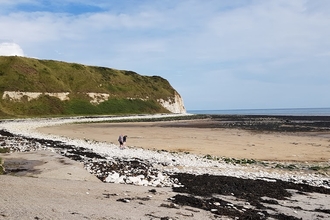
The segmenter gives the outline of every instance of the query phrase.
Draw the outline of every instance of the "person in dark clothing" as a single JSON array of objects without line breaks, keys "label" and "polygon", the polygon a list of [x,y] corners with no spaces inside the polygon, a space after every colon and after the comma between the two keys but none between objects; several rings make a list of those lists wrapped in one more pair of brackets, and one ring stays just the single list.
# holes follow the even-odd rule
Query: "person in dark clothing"
[{"label": "person in dark clothing", "polygon": [[125,146],[127,139],[127,135],[124,135],[123,138],[123,146]]},{"label": "person in dark clothing", "polygon": [[119,146],[120,144],[120,149],[123,149],[124,145],[124,139],[123,141],[124,138],[122,134],[118,137]]}]

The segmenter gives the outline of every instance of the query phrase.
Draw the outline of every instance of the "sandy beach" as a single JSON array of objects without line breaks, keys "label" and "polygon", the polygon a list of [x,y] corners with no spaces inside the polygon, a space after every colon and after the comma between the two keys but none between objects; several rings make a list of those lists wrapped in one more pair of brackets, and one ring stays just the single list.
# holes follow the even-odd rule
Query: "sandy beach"
[{"label": "sandy beach", "polygon": [[[187,152],[199,155],[210,155],[222,157],[243,158],[260,160],[281,161],[326,161],[330,160],[330,132],[325,133],[317,132],[312,133],[302,132],[256,132],[239,129],[207,128],[199,128],[199,124],[209,123],[205,120],[197,120],[195,121],[149,122],[110,123],[68,124],[59,126],[45,127],[39,129],[40,132],[54,134],[74,138],[87,139],[118,144],[118,138],[119,134],[128,134],[128,139],[127,146],[156,150],[162,150],[178,152]],[[179,126],[186,123],[195,124],[189,127]]]},{"label": "sandy beach", "polygon": [[36,152],[15,153],[2,155],[0,156],[8,162],[7,167],[15,167],[24,170],[13,175],[6,175],[0,176],[0,199],[1,203],[0,210],[0,219],[12,220],[17,219],[109,219],[158,219],[168,216],[177,216],[181,219],[208,219],[212,218],[212,214],[205,211],[193,208],[183,207],[170,208],[171,201],[167,200],[176,194],[168,187],[163,188],[147,187],[119,184],[109,184],[100,182],[96,177],[84,169],[82,164],[71,160],[58,154],[45,151],[38,151]]},{"label": "sandy beach", "polygon": [[[2,129],[1,147],[20,145],[27,152],[4,153],[0,154],[8,173],[0,177],[0,219],[147,219],[272,219],[325,219],[330,218],[328,205],[330,200],[330,183],[328,170],[312,172],[298,168],[294,170],[273,168],[261,165],[245,165],[227,164],[222,161],[202,160],[191,157],[181,160],[187,155],[211,155],[220,157],[249,158],[258,160],[279,161],[290,163],[322,163],[323,168],[329,166],[330,152],[329,132],[320,129],[315,132],[274,132],[266,130],[259,131],[246,129],[219,127],[217,122],[206,120],[151,122],[99,123],[87,123],[79,124],[65,123],[60,125],[46,126],[53,121],[9,122],[4,128],[23,134],[17,136]],[[189,173],[177,173],[171,178],[176,178],[185,185],[167,187],[151,186],[139,186],[128,184],[105,183],[87,170],[83,161],[89,160],[91,164],[103,167],[111,161],[104,163],[104,159],[96,159],[92,154],[90,158],[83,152],[81,159],[75,160],[70,159],[73,151],[59,147],[56,141],[52,142],[41,137],[63,136],[62,141],[67,137],[77,141],[62,146],[72,147],[75,143],[78,155],[84,146],[120,157],[113,162],[117,164],[111,172],[119,173],[132,172],[125,169],[132,164],[128,156],[146,158],[133,165],[134,170],[144,169],[149,160],[157,162],[158,152],[180,152],[170,157],[168,153],[159,157],[162,169],[192,167],[196,169]],[[117,142],[118,134],[128,134],[127,149],[120,150]],[[171,166],[164,160],[163,156],[175,163]],[[216,171],[223,175],[209,175],[211,170]],[[31,132],[37,138],[23,137]],[[204,175],[193,175],[198,171],[203,171]],[[98,168],[94,172],[109,172]],[[315,183],[329,187],[311,186]],[[36,126],[38,133],[33,133],[33,126]],[[153,151],[137,151],[142,148]],[[61,149],[56,154],[55,148]]]}]

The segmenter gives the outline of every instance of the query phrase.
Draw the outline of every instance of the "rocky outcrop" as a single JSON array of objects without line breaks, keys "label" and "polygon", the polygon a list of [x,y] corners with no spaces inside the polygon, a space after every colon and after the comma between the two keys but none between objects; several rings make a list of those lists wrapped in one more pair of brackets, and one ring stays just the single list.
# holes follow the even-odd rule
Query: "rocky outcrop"
[{"label": "rocky outcrop", "polygon": [[183,100],[180,95],[176,92],[175,91],[174,98],[175,99],[167,99],[169,100],[159,99],[157,100],[163,107],[173,113],[186,113],[186,110],[184,106]]},{"label": "rocky outcrop", "polygon": [[87,94],[92,100],[89,102],[93,104],[98,104],[102,102],[107,101],[110,95],[106,93],[87,93]]},{"label": "rocky outcrop", "polygon": [[[2,99],[6,99],[11,101],[18,102],[25,98],[29,101],[39,98],[42,95],[46,95],[60,99],[62,101],[70,100],[69,96],[70,94],[69,92],[55,93],[51,93],[31,92],[9,91],[5,91],[3,94]],[[169,98],[168,100],[160,99],[157,100],[159,104],[161,104],[164,108],[173,113],[182,113],[180,114],[186,113],[186,112],[183,101],[180,95],[176,92],[175,91],[174,98]],[[100,103],[108,100],[110,95],[111,94],[103,93],[85,93],[91,98],[90,103],[95,104],[100,104]],[[132,98],[127,98],[130,99]]]},{"label": "rocky outcrop", "polygon": [[43,95],[47,95],[53,97],[59,98],[62,101],[69,100],[69,92],[57,93],[53,93],[29,92],[11,91],[4,91],[2,98],[3,99],[7,99],[11,101],[21,101],[25,96],[29,102],[30,101],[33,99],[35,99],[39,98],[39,96]]}]

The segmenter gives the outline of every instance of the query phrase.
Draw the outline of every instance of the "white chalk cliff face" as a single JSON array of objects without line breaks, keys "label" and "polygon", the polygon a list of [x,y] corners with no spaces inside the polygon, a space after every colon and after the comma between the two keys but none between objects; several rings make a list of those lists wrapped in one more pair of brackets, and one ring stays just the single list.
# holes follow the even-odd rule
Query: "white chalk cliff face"
[{"label": "white chalk cliff face", "polygon": [[[69,92],[57,93],[51,93],[31,92],[9,91],[5,91],[3,94],[2,99],[6,99],[12,101],[17,101],[15,102],[21,101],[22,98],[27,97],[28,101],[39,98],[39,96],[44,95],[46,95],[58,98],[62,101],[69,100]],[[175,98],[171,97],[167,100],[159,99],[157,100],[159,104],[160,104],[166,109],[173,113],[179,113],[183,114],[187,112],[186,111],[181,96],[176,92],[175,91],[174,97]],[[107,101],[110,95],[105,93],[85,93],[91,98],[90,103],[94,104],[98,104],[102,102]]]},{"label": "white chalk cliff face", "polygon": [[2,99],[7,99],[11,101],[20,101],[22,98],[27,97],[28,101],[39,98],[39,96],[44,95],[42,94],[58,98],[62,101],[69,100],[69,96],[68,98],[69,92],[61,93],[49,93],[33,92],[29,92],[11,91],[5,91],[3,94]]},{"label": "white chalk cliff face", "polygon": [[183,114],[186,113],[186,109],[185,109],[182,97],[176,92],[175,91],[174,100],[174,101],[170,99],[166,100],[160,99],[157,100],[163,107],[173,113],[179,113]]}]

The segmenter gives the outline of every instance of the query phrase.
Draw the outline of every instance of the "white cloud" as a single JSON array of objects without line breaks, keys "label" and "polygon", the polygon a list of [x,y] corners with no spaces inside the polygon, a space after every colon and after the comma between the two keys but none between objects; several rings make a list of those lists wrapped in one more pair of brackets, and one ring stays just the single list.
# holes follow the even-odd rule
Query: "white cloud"
[{"label": "white cloud", "polygon": [[24,53],[22,49],[18,44],[14,43],[9,43],[5,42],[7,43],[0,43],[0,55],[5,56],[13,56],[15,55],[20,56],[24,56]]}]

